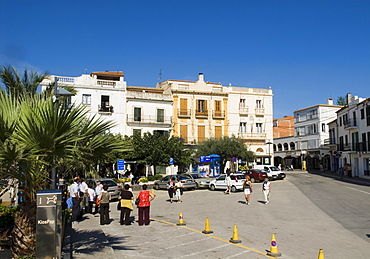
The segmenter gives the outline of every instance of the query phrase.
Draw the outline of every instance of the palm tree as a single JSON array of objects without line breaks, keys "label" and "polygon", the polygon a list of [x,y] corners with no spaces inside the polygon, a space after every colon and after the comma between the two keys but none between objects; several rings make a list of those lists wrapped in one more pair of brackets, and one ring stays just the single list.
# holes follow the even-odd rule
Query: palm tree
[{"label": "palm tree", "polygon": [[71,109],[53,104],[52,98],[45,95],[9,94],[0,90],[0,169],[0,176],[17,178],[23,185],[24,190],[23,202],[19,204],[19,211],[16,216],[13,232],[13,242],[12,251],[15,258],[23,256],[35,256],[36,205],[35,200],[37,191],[45,188],[52,169],[60,165],[83,158],[89,163],[88,158],[99,155],[100,152],[122,151],[122,143],[113,138],[107,138],[105,133],[114,126],[112,122],[87,117],[87,112],[82,105]]}]

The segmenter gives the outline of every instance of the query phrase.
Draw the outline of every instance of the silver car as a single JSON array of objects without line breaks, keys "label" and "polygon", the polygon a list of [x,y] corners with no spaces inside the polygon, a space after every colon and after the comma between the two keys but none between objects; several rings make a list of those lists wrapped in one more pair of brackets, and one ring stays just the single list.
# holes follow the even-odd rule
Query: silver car
[{"label": "silver car", "polygon": [[94,191],[98,181],[100,181],[102,185],[107,184],[108,186],[108,192],[111,194],[112,200],[120,199],[119,198],[121,191],[121,186],[111,179],[103,178],[105,179],[87,179],[86,182],[88,185],[91,184]]},{"label": "silver car", "polygon": [[196,187],[196,181],[188,176],[180,175],[166,175],[168,176],[164,176],[161,180],[158,180],[154,182],[154,189],[158,190],[161,189],[167,189],[167,184],[170,179],[171,178],[175,179],[176,178],[180,179],[179,180],[182,184],[183,188],[188,190],[191,189],[195,189]]},{"label": "silver car", "polygon": [[196,183],[196,188],[209,188],[209,183],[210,183],[212,179],[207,177],[203,177],[201,174],[197,173],[183,173],[180,175],[184,175],[194,179]]}]

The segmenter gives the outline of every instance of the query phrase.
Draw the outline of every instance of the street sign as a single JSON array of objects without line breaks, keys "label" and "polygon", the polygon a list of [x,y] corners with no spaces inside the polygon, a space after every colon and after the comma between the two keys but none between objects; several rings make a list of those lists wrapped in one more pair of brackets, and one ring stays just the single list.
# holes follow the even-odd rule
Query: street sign
[{"label": "street sign", "polygon": [[170,164],[173,165],[174,163],[174,158],[170,158]]},{"label": "street sign", "polygon": [[200,156],[200,162],[202,163],[206,162],[210,162],[211,160],[210,156]]},{"label": "street sign", "polygon": [[124,159],[119,159],[117,162],[117,168],[118,166],[117,170],[124,170],[124,166],[125,162]]},{"label": "street sign", "polygon": [[236,156],[235,158],[234,156],[232,159],[233,162],[236,162],[237,160]]}]

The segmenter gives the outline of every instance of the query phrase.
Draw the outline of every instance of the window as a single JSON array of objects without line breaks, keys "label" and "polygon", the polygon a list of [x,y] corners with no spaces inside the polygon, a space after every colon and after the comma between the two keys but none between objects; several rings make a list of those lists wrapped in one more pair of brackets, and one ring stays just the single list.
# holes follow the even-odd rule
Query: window
[{"label": "window", "polygon": [[188,116],[191,114],[188,114],[188,112],[187,99],[181,98],[180,99],[180,108],[179,115],[184,116]]},{"label": "window", "polygon": [[215,103],[215,111],[216,111],[220,112],[221,110],[221,101],[216,100]]},{"label": "window", "polygon": [[141,136],[141,129],[133,129],[133,135],[137,135]]},{"label": "window", "polygon": [[205,112],[206,110],[206,106],[205,108],[206,102],[205,100],[198,100],[197,103],[197,112]]},{"label": "window", "polygon": [[222,137],[222,126],[215,126],[215,138],[217,139]]},{"label": "window", "polygon": [[257,133],[262,133],[262,123],[256,123],[256,127]]},{"label": "window", "polygon": [[342,117],[339,117],[339,121],[341,123],[339,123],[341,127],[342,125]]},{"label": "window", "polygon": [[365,118],[365,114],[364,109],[361,109],[360,112],[361,120]]},{"label": "window", "polygon": [[141,120],[141,108],[137,107],[134,107],[134,121],[136,121],[140,122]]},{"label": "window", "polygon": [[82,104],[87,105],[91,105],[91,95],[89,94],[83,94],[82,97]]},{"label": "window", "polygon": [[344,125],[348,124],[348,114],[344,114],[343,117],[343,123]]},{"label": "window", "polygon": [[101,98],[101,105],[99,110],[104,111],[109,111],[110,102],[109,101],[109,96],[102,95]]},{"label": "window", "polygon": [[157,109],[157,122],[164,122],[164,109]]},{"label": "window", "polygon": [[370,105],[367,105],[366,108],[366,114],[367,126],[370,126]]},{"label": "window", "polygon": [[243,122],[241,123],[240,124],[240,133],[246,133],[247,123]]},{"label": "window", "polygon": [[160,130],[154,130],[153,132],[153,136],[155,134],[164,136],[168,136],[168,131]]},{"label": "window", "polygon": [[245,108],[246,106],[246,100],[244,99],[240,99],[239,107],[241,108]]},{"label": "window", "polygon": [[188,141],[188,125],[180,125],[180,138],[182,138],[186,144]]},{"label": "window", "polygon": [[297,114],[296,113],[295,122],[299,122],[300,120],[300,116],[301,115]]},{"label": "window", "polygon": [[256,100],[256,108],[262,108],[262,101],[260,100]]},{"label": "window", "polygon": [[322,123],[322,132],[326,132],[326,130],[325,123]]}]

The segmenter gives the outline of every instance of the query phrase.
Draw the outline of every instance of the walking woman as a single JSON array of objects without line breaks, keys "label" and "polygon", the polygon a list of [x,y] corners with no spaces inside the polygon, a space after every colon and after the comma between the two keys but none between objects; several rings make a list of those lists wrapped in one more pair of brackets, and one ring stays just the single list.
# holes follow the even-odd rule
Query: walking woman
[{"label": "walking woman", "polygon": [[246,205],[250,205],[250,195],[252,191],[252,182],[250,181],[250,177],[248,176],[246,176],[246,178],[243,184],[243,187],[246,201]]},{"label": "walking woman", "polygon": [[230,169],[227,169],[226,171],[226,175],[227,174],[225,179],[227,187],[227,188],[224,193],[225,194],[229,194],[230,196],[231,192],[231,185],[232,185],[230,173]]},{"label": "walking woman", "polygon": [[101,199],[100,208],[100,225],[109,224],[110,224],[109,211],[109,201],[111,200],[111,196],[109,192],[108,191],[108,185],[106,184],[103,185],[103,190],[99,196],[100,201]]},{"label": "walking woman", "polygon": [[138,210],[138,222],[139,226],[145,225],[149,225],[150,223],[150,219],[149,215],[150,209],[150,202],[156,197],[152,193],[146,190],[147,189],[147,185],[143,184],[142,187],[143,190],[139,192],[139,193],[136,198],[137,199],[139,199]]},{"label": "walking woman", "polygon": [[124,184],[124,190],[122,190],[121,195],[121,201],[120,199],[121,205],[120,224],[121,225],[131,225],[130,218],[130,214],[132,210],[133,212],[133,205],[132,200],[134,199],[133,195],[131,191],[129,191],[130,187],[127,183],[125,186]]},{"label": "walking woman", "polygon": [[183,190],[181,189],[183,188],[182,183],[178,180],[180,179],[176,178],[175,189],[176,187],[176,195],[177,203],[181,203],[182,202],[181,198]]},{"label": "walking woman", "polygon": [[167,184],[167,188],[171,204],[173,201],[173,197],[175,189],[175,185],[174,180],[173,178],[170,178],[168,183]]}]

